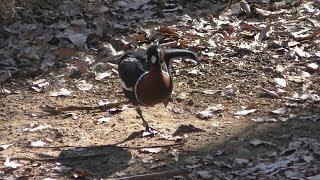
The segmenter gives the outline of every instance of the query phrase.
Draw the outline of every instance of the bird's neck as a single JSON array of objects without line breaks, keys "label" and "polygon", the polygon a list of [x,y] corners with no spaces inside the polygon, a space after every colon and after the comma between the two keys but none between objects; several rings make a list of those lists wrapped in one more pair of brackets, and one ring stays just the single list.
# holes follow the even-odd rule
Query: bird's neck
[{"label": "bird's neck", "polygon": [[153,77],[152,78],[158,79],[162,79],[165,77],[163,76],[168,76],[169,74],[166,69],[165,70],[161,68],[163,67],[158,66],[154,66],[152,65],[149,70],[149,75]]}]

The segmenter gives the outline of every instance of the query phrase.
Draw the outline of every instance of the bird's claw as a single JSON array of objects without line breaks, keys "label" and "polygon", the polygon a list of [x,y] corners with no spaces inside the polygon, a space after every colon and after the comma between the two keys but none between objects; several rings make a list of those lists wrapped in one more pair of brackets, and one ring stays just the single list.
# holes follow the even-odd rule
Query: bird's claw
[{"label": "bird's claw", "polygon": [[146,126],[146,130],[145,130],[142,135],[143,137],[152,136],[156,136],[154,135],[158,134],[158,130],[155,129],[148,126]]}]

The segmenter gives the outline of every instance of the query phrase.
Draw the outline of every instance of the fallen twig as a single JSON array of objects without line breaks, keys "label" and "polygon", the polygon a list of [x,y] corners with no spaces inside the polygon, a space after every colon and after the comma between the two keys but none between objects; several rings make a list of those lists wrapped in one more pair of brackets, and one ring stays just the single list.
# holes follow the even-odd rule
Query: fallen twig
[{"label": "fallen twig", "polygon": [[[111,145],[107,145],[95,146],[98,148],[106,147],[110,146],[111,147],[115,147],[127,149],[136,149],[153,148],[163,148],[177,146],[183,145],[185,143],[175,143],[173,144],[160,145],[150,146],[137,147],[133,146],[119,146]],[[45,146],[39,147],[27,146],[30,148],[50,148],[54,149],[61,148],[95,148],[93,147],[88,146],[90,147],[73,146],[67,145],[65,146]]]},{"label": "fallen twig", "polygon": [[172,144],[163,145],[149,146],[139,147],[125,146],[117,146],[115,147],[130,149],[137,149],[152,148],[161,148],[170,147],[183,145],[185,143],[176,143]]},{"label": "fallen twig", "polygon": [[181,175],[182,176],[186,179],[191,179],[188,175],[188,171],[185,169],[177,169],[179,170],[174,170],[162,172],[157,173],[143,174],[136,175],[124,177],[117,178],[120,180],[138,180],[151,179],[164,178],[168,177],[177,176]]},{"label": "fallen twig", "polygon": [[68,160],[79,159],[77,160],[81,159],[85,159],[97,157],[106,156],[111,154],[104,153],[102,154],[96,154],[90,155],[78,156],[64,157],[60,157],[44,158],[36,158],[20,157],[13,157],[9,159],[14,160],[19,160],[36,161],[55,161]]},{"label": "fallen twig", "polygon": [[42,106],[43,111],[51,113],[55,113],[56,114],[60,113],[64,111],[73,111],[84,110],[88,111],[93,110],[98,110],[105,111],[112,108],[115,108],[127,103],[125,100],[125,102],[121,101],[123,102],[110,103],[105,105],[95,106],[71,106],[61,107],[46,105],[43,108]]}]

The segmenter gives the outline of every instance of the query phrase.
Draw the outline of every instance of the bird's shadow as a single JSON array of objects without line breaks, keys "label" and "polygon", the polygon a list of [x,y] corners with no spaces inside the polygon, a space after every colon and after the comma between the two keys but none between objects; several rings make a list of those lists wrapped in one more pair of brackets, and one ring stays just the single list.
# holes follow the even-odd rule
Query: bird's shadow
[{"label": "bird's shadow", "polygon": [[[128,167],[128,163],[132,157],[130,152],[122,148],[110,145],[105,145],[101,146],[79,147],[76,147],[61,151],[58,157],[60,163],[63,165],[72,169],[72,174],[79,174],[97,177],[108,177],[114,173],[122,170]],[[68,174],[64,174],[63,176],[68,176]]]},{"label": "bird's shadow", "polygon": [[130,134],[128,137],[121,141],[117,143],[116,143],[112,145],[116,145],[115,146],[129,141],[133,140],[137,138],[141,138],[144,136],[142,135],[144,131],[142,129],[141,131],[137,131]]}]

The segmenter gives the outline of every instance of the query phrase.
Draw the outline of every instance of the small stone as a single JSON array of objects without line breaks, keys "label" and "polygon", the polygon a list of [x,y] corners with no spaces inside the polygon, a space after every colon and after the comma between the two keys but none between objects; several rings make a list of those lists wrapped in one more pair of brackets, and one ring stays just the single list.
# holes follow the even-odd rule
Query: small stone
[{"label": "small stone", "polygon": [[247,159],[235,158],[234,161],[234,163],[241,166],[245,166],[249,164],[249,160]]},{"label": "small stone", "polygon": [[312,73],[317,71],[319,69],[319,65],[316,63],[311,63],[307,65],[306,69],[307,71]]},{"label": "small stone", "polygon": [[187,93],[179,93],[176,98],[177,101],[180,102],[181,102],[187,99]]},{"label": "small stone", "polygon": [[199,171],[197,172],[198,176],[199,176],[203,179],[212,179],[213,176],[207,171]]},{"label": "small stone", "polygon": [[194,156],[191,156],[187,158],[183,161],[187,164],[195,164],[199,162],[199,159],[198,158]]},{"label": "small stone", "polygon": [[87,26],[87,22],[85,20],[81,19],[82,20],[75,20],[71,21],[71,23],[69,24],[76,26],[84,27]]},{"label": "small stone", "polygon": [[188,102],[188,105],[192,106],[194,104],[194,100],[192,99],[191,98]]}]

